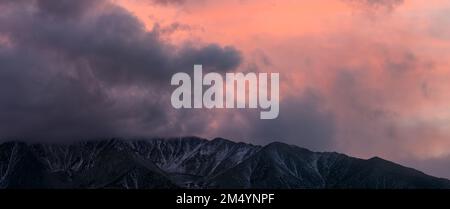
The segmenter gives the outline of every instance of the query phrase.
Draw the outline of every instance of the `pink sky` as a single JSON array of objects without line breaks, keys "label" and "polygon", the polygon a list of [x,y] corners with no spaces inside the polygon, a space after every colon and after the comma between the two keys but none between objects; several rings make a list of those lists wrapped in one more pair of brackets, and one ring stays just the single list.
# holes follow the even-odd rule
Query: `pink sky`
[{"label": "pink sky", "polygon": [[[29,5],[22,1],[0,1],[0,87],[1,137],[55,140],[71,140],[110,136],[132,137],[179,136],[192,135],[209,138],[220,137],[263,145],[273,141],[289,143],[317,151],[335,151],[362,158],[377,156],[422,170],[432,175],[450,178],[450,27],[450,2],[446,0],[175,0],[78,0],[74,1],[32,1]],[[174,109],[170,104],[171,87],[169,78],[176,72],[192,72],[192,64],[204,64],[204,70],[251,72],[255,71],[280,73],[280,106],[279,117],[273,120],[259,120],[259,110],[239,109]]]},{"label": "pink sky", "polygon": [[[115,0],[116,3],[126,8],[139,18],[150,31],[157,24],[165,31],[164,38],[175,45],[187,42],[202,44],[214,42],[223,45],[232,45],[243,53],[244,62],[236,71],[247,71],[256,65],[260,71],[281,72],[281,98],[301,97],[302,92],[311,89],[321,95],[321,110],[332,112],[336,121],[334,149],[361,157],[381,156],[399,162],[405,162],[432,171],[421,163],[434,158],[444,159],[450,157],[450,27],[450,2],[443,0],[368,1],[362,0],[321,0],[309,1],[287,0],[280,1],[240,0],[219,1],[205,0],[187,0],[182,3],[162,5],[133,0]],[[203,135],[215,135],[222,118],[212,118],[211,129]],[[181,27],[170,31],[170,26],[175,23]],[[436,171],[436,175],[445,175]]]}]

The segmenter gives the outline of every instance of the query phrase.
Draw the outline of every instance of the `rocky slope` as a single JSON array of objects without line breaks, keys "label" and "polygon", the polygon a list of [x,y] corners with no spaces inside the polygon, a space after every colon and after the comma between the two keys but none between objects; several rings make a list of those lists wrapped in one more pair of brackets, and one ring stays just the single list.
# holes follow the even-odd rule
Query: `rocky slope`
[{"label": "rocky slope", "polygon": [[409,168],[378,158],[364,160],[336,153],[321,153],[282,143],[272,143],[266,146],[258,146],[242,143],[237,143],[224,139],[207,140],[194,137],[183,138],[132,140],[96,140],[71,144],[29,144],[18,142],[8,142],[0,145],[0,188],[120,188],[131,189],[136,188],[151,189],[174,188],[450,188],[450,180],[432,177],[416,170]]}]

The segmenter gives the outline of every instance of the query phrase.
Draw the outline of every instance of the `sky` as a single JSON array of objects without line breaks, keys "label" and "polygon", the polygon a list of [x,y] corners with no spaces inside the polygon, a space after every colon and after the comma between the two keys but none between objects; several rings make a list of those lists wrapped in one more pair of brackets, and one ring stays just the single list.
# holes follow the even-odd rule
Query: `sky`
[{"label": "sky", "polygon": [[[0,0],[0,140],[16,140],[62,142],[100,137],[145,137],[198,136],[208,138],[223,137],[238,141],[264,145],[275,140],[304,147],[316,151],[335,151],[362,158],[377,156],[418,169],[435,176],[450,178],[450,26],[450,2],[443,0],[244,0],[59,0]],[[177,72],[192,72],[193,64],[202,64],[206,72],[280,72],[280,116],[273,120],[259,120],[259,111],[228,109],[211,110],[197,109],[175,110],[170,104],[170,95],[174,88],[170,84],[170,77]]]}]

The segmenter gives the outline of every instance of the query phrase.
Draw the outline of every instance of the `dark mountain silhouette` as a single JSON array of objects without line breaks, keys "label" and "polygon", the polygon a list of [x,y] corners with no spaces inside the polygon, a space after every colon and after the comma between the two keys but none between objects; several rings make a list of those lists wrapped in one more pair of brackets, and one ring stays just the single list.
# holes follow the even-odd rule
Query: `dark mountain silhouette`
[{"label": "dark mountain silhouette", "polygon": [[339,153],[313,152],[306,149],[281,143],[272,143],[266,146],[259,146],[242,143],[237,143],[224,139],[218,138],[211,141],[194,137],[135,140],[98,140],[67,144],[50,144],[46,143],[28,144],[20,142],[8,142],[0,145],[0,188],[124,188],[128,189],[139,188],[147,189],[178,188],[290,188],[294,189],[307,188],[391,188],[397,189],[410,188],[450,188],[450,180],[430,176],[418,171],[376,157],[366,160],[350,157]]}]

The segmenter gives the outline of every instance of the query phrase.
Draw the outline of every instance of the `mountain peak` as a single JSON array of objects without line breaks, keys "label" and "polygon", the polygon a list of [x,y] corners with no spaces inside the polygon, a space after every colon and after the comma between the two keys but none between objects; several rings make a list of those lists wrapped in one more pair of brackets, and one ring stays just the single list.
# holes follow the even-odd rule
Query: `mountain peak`
[{"label": "mountain peak", "polygon": [[238,143],[222,138],[208,140],[196,137],[180,137],[167,139],[158,138],[152,139],[128,140],[117,138],[105,140],[88,141],[72,144],[51,144],[45,143],[29,144],[17,142],[4,143],[0,145],[0,188],[174,188],[178,187],[189,188],[450,188],[450,181],[429,176],[416,170],[399,165],[377,157],[366,160],[349,157],[342,154],[313,152],[303,148],[278,142],[271,143],[263,147],[242,143]]},{"label": "mountain peak", "polygon": [[212,142],[227,143],[237,143],[230,140],[219,137],[217,137],[215,138],[212,140],[211,139]]}]

